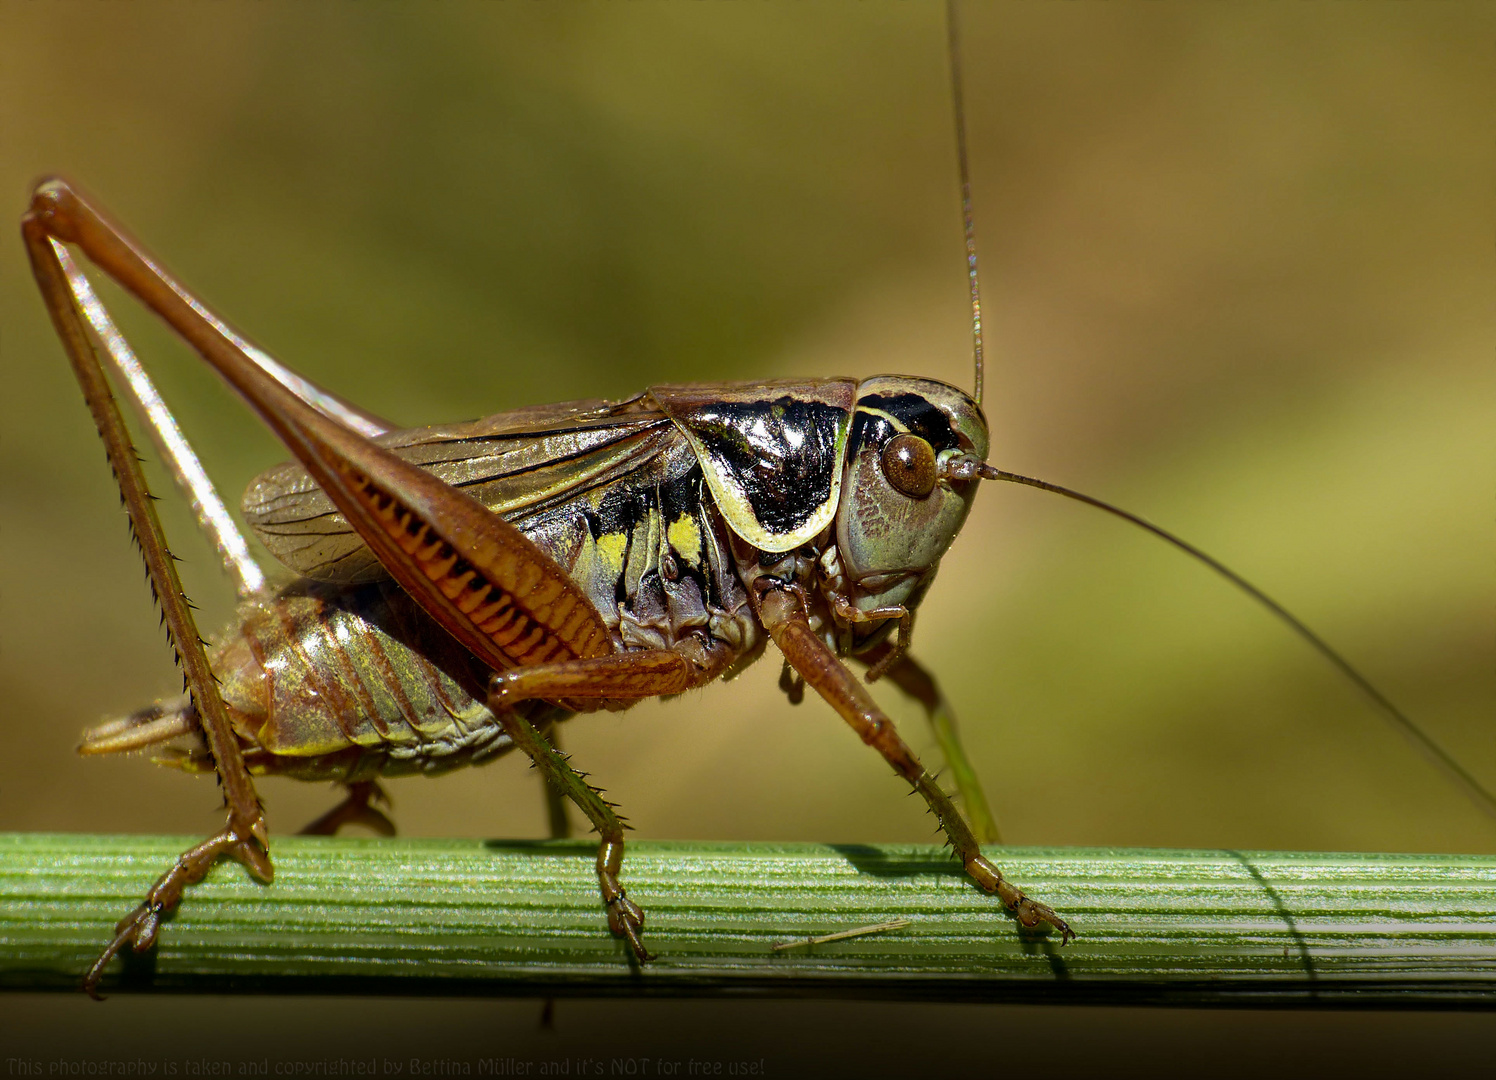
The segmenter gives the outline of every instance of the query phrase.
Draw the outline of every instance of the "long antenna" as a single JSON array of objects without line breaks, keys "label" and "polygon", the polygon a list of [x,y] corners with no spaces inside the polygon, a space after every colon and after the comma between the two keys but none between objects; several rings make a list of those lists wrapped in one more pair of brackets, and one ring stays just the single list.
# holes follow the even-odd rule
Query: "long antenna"
[{"label": "long antenna", "polygon": [[972,312],[974,369],[975,373],[973,399],[979,406],[982,400],[984,376],[984,362],[981,309],[976,240],[972,205],[963,92],[963,79],[960,58],[960,30],[956,0],[947,0],[946,9],[953,106],[967,263]]},{"label": "long antenna", "polygon": [[1362,691],[1397,729],[1437,768],[1454,783],[1487,815],[1496,818],[1496,799],[1463,767],[1331,646],[1274,599],[1214,558],[1175,535],[1139,516],[1096,498],[1058,485],[973,462],[969,474],[1033,487],[1078,501],[1116,516],[1149,532],[1200,561],[1257,601],[1282,620]]}]

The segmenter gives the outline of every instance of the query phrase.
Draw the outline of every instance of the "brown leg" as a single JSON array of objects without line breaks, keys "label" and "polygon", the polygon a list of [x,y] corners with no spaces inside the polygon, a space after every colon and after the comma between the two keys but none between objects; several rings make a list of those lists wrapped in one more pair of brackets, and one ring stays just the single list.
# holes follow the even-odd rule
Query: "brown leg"
[{"label": "brown leg", "polygon": [[200,530],[213,543],[241,601],[268,594],[271,585],[251,555],[244,537],[155,386],[88,281],[65,248],[54,244],[52,249],[62,267],[68,287],[107,364],[113,386],[135,412],[159,451],[161,461],[192,509]]},{"label": "brown leg", "polygon": [[87,353],[95,371],[98,367],[55,252],[55,244],[75,244],[96,265],[160,316],[239,392],[300,461],[390,573],[427,612],[492,669],[609,654],[614,648],[608,629],[584,592],[518,529],[467,495],[365,438],[370,418],[338,415],[333,403],[289,388],[278,378],[276,366],[183,288],[122,231],[65,182],[51,179],[37,187],[23,225],[42,289],[71,354]]},{"label": "brown leg", "polygon": [[785,589],[773,587],[756,600],[761,621],[787,660],[818,693],[841,714],[863,741],[879,751],[899,775],[905,778],[925,799],[967,872],[980,888],[999,897],[1026,928],[1046,923],[1062,933],[1062,944],[1075,936],[1063,919],[1046,905],[1030,899],[981,854],[980,847],[963,817],[899,736],[892,722],[878,707],[866,690],[810,627],[801,599]]},{"label": "brown leg", "polygon": [[[61,245],[74,244],[98,267],[162,318],[241,394],[308,470],[395,580],[438,622],[492,670],[607,656],[615,649],[606,625],[584,592],[522,532],[466,495],[367,439],[384,426],[377,419],[340,410],[337,400],[315,393],[245,341],[67,183],[52,179],[37,186],[22,227],[37,279],[106,445],[171,638],[176,645],[229,806],[229,823],[211,853],[233,854],[267,870],[265,826],[259,803],[225,714],[127,434],[88,335],[81,294],[71,291]],[[151,895],[173,904],[183,885],[207,872],[199,852],[190,870],[173,871]],[[146,948],[159,920],[155,913],[135,916],[133,943]],[[601,862],[615,869],[622,850]]]},{"label": "brown leg", "polygon": [[396,827],[386,814],[370,803],[390,804],[389,797],[376,781],[356,781],[346,785],[347,796],[330,810],[300,830],[298,835],[334,836],[343,825],[362,825],[384,838],[396,836]]},{"label": "brown leg", "polygon": [[671,650],[640,650],[587,659],[573,660],[506,669],[495,675],[490,686],[491,701],[510,706],[524,700],[566,701],[581,704],[611,700],[628,701],[680,693],[702,685],[716,677],[731,659],[725,649],[703,649],[695,659]]},{"label": "brown leg", "polygon": [[[886,666],[886,678],[922,706],[952,775],[975,834],[984,843],[1001,843],[1000,834],[976,772],[962,746],[953,712],[933,676],[907,652]],[[884,642],[882,646],[857,659],[875,668],[896,650],[890,643]]]},{"label": "brown leg", "polygon": [[106,449],[171,644],[174,648],[217,770],[227,806],[226,829],[182,857],[152,888],[145,903],[118,925],[116,938],[85,977],[85,988],[93,995],[105,964],[127,942],[140,951],[154,944],[161,916],[179,901],[183,887],[201,879],[216,858],[226,854],[245,863],[256,876],[268,881],[273,873],[268,856],[268,835],[257,793],[246,769],[159,522],[137,456],[102,369],[43,214],[34,210],[23,219],[23,234],[42,296],[67,352]]},{"label": "brown leg", "polygon": [[201,881],[219,858],[226,855],[241,860],[260,881],[269,882],[273,875],[268,853],[254,839],[240,835],[229,827],[179,856],[177,862],[149,890],[143,903],[115,925],[116,936],[85,975],[82,988],[97,1000],[102,1000],[96,988],[109,962],[129,943],[136,952],[144,952],[154,945],[162,916],[176,907],[186,887]]}]

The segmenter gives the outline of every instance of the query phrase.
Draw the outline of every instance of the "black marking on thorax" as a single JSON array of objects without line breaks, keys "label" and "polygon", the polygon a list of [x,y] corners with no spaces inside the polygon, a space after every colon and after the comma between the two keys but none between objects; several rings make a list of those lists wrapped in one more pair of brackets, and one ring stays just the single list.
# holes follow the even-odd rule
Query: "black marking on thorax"
[{"label": "black marking on thorax", "polygon": [[783,396],[771,401],[727,402],[701,409],[692,419],[693,432],[711,454],[722,461],[741,486],[757,520],[773,533],[790,533],[804,525],[831,497],[833,478],[841,463],[836,444],[843,411],[825,403]]}]

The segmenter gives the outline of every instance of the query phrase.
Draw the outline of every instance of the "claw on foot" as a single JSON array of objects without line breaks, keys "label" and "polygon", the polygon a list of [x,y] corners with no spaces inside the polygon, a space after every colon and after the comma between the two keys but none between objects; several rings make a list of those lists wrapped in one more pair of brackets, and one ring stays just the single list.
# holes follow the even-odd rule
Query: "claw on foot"
[{"label": "claw on foot", "polygon": [[160,905],[147,900],[115,925],[116,936],[100,955],[84,976],[82,988],[90,997],[97,1001],[105,1000],[97,988],[107,964],[129,944],[135,952],[145,952],[154,945],[157,937],[162,909]]},{"label": "claw on foot", "polygon": [[1006,907],[1013,912],[1021,925],[1027,929],[1033,929],[1045,923],[1061,933],[1061,947],[1077,936],[1062,918],[1049,906],[1028,898],[1020,889],[1006,880],[999,869],[982,856],[976,856],[967,862],[966,869],[975,882],[986,892],[996,894]]},{"label": "claw on foot", "polygon": [[647,962],[655,958],[643,944],[641,934],[645,920],[644,911],[626,897],[621,887],[614,898],[606,903],[606,907],[609,927],[612,933],[627,940],[636,958],[642,963]]},{"label": "claw on foot", "polygon": [[114,938],[84,976],[82,987],[94,1000],[103,1000],[97,989],[107,964],[129,944],[135,952],[147,952],[156,942],[162,917],[179,903],[186,888],[202,880],[218,858],[227,855],[241,862],[255,878],[267,883],[273,878],[273,869],[268,852],[259,837],[265,832],[262,816],[246,827],[230,826],[179,856],[175,863],[154,883],[143,902],[116,924]]},{"label": "claw on foot", "polygon": [[1062,918],[1050,907],[1021,895],[1014,910],[1018,920],[1025,928],[1032,929],[1043,923],[1053,927],[1061,933],[1061,946],[1075,939],[1076,935]]},{"label": "claw on foot", "polygon": [[616,935],[627,939],[635,957],[641,963],[654,959],[642,942],[641,933],[645,919],[643,911],[627,898],[617,876],[622,864],[624,849],[621,837],[617,839],[605,839],[598,849],[597,872],[601,895],[607,913],[609,929]]}]

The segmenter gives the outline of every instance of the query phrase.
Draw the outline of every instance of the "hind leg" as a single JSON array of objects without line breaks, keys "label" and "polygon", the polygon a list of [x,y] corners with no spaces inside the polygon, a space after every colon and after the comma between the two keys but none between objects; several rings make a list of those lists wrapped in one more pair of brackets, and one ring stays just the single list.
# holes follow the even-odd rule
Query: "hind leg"
[{"label": "hind leg", "polygon": [[347,794],[340,803],[301,829],[297,835],[334,836],[344,825],[362,825],[380,836],[391,837],[396,836],[396,827],[387,815],[373,804],[391,805],[389,797],[377,781],[353,781],[345,785]]},{"label": "hind leg", "polygon": [[[118,484],[129,523],[162,614],[162,623],[179,662],[218,774],[225,801],[227,821],[223,829],[186,853],[152,886],[144,902],[116,925],[114,938],[84,978],[84,988],[93,995],[107,963],[127,944],[139,952],[154,945],[162,917],[176,905],[187,886],[201,880],[220,856],[238,859],[258,878],[267,881],[272,877],[267,831],[258,795],[246,768],[159,521],[136,452],[110,388],[94,340],[112,349],[115,344],[93,316],[102,310],[51,231],[52,224],[41,188],[23,222],[23,232],[36,279],[99,432]],[[254,584],[240,577],[241,589]]]}]

